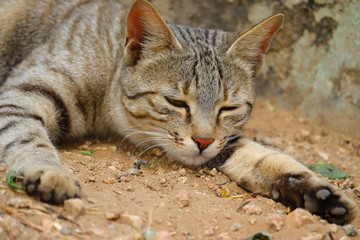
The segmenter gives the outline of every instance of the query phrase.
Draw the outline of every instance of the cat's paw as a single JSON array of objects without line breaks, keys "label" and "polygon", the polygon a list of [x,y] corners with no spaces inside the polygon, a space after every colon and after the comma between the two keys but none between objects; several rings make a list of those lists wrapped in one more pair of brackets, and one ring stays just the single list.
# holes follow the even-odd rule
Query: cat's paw
[{"label": "cat's paw", "polygon": [[307,209],[307,210],[324,218],[330,222],[338,224],[344,224],[353,220],[357,214],[358,210],[356,204],[350,199],[338,188],[332,185],[326,181],[315,175],[307,173],[301,173],[299,174],[291,174],[283,176],[280,180],[276,188],[274,188],[273,195],[274,198],[294,206],[295,207],[299,207]]},{"label": "cat's paw", "polygon": [[26,190],[29,194],[38,196],[43,201],[55,204],[60,204],[64,202],[64,200],[71,198],[77,198],[81,197],[81,186],[79,182],[74,175],[67,171],[67,170],[60,167],[52,166],[41,166],[26,173],[24,182],[25,184]]}]

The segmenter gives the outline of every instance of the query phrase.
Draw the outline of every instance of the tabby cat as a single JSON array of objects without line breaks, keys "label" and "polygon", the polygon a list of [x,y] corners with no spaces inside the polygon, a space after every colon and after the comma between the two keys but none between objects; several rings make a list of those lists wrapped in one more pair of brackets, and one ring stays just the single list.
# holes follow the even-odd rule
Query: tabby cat
[{"label": "tabby cat", "polygon": [[206,165],[217,168],[245,189],[262,194],[295,207],[302,207],[335,223],[343,224],[352,220],[357,210],[355,203],[349,199],[338,189],[316,175],[291,157],[242,137],[241,130],[251,114],[255,99],[254,92],[254,80],[259,73],[271,40],[283,22],[283,14],[274,15],[248,30],[240,33],[234,33],[167,24],[152,5],[144,0],[136,0],[129,11],[115,0],[71,0],[67,1],[45,0],[23,0],[19,1],[3,0],[0,4],[0,158],[7,166],[23,176],[27,192],[38,196],[45,202],[62,203],[65,199],[81,197],[81,186],[77,178],[64,168],[54,144],[86,135],[101,136],[123,136],[135,144],[143,143],[146,148],[159,147],[166,151],[168,157],[186,165]]}]

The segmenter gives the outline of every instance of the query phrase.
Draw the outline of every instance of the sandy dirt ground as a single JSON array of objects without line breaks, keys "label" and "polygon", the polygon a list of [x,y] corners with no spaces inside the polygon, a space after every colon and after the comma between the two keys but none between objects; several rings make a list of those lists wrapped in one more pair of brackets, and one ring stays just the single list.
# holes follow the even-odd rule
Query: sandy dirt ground
[{"label": "sandy dirt ground", "polygon": [[[285,206],[264,197],[248,194],[225,176],[211,169],[201,168],[187,168],[169,161],[157,151],[148,152],[141,156],[142,150],[129,148],[119,142],[90,140],[61,146],[60,151],[65,165],[73,171],[82,181],[85,195],[81,200],[69,201],[63,206],[55,206],[40,202],[21,191],[9,189],[5,184],[6,167],[0,164],[0,239],[161,239],[245,239],[258,232],[267,232],[273,239],[332,240],[360,239],[359,235],[348,237],[342,227],[329,223],[300,209],[291,212]],[[244,130],[244,135],[271,147],[279,149],[294,156],[305,163],[314,163],[321,161],[334,164],[349,174],[350,178],[343,180],[334,180],[333,183],[339,186],[360,206],[360,141],[343,136],[318,126],[312,125],[307,119],[299,117],[296,112],[276,109],[267,102],[259,101],[249,122]],[[79,153],[80,150],[93,150],[92,156],[85,156]],[[360,216],[351,224],[356,228],[360,228]],[[356,234],[351,226],[346,226],[348,234]]]}]

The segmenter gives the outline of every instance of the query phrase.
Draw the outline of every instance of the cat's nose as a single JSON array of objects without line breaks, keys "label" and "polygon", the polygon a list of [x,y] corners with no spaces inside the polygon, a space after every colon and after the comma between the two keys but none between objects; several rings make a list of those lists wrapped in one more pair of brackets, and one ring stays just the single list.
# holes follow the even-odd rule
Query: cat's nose
[{"label": "cat's nose", "polygon": [[192,138],[193,140],[197,145],[199,149],[200,153],[201,154],[210,144],[214,142],[214,139],[212,138]]}]

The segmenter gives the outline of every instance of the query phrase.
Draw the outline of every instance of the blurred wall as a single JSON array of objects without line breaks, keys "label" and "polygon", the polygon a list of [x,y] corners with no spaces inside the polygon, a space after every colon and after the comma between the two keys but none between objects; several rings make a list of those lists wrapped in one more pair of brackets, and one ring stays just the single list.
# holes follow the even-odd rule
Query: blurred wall
[{"label": "blurred wall", "polygon": [[351,136],[360,138],[360,0],[280,0],[276,1],[268,0],[151,0],[166,20],[173,23],[232,31],[239,31],[252,25],[277,12],[285,12],[285,23],[273,42],[266,59],[266,64],[262,76],[258,79],[257,88],[258,97],[267,99],[277,106],[299,110],[304,115],[321,125],[341,132]]}]

